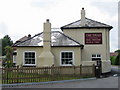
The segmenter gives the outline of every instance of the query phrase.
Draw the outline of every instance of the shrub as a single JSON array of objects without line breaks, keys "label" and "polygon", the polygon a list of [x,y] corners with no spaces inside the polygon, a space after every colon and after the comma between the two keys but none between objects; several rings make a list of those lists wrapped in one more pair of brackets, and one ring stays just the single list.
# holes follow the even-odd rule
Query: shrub
[{"label": "shrub", "polygon": [[115,65],[120,65],[120,56],[119,53],[115,60],[115,64],[114,62]]},{"label": "shrub", "polygon": [[112,56],[110,58],[112,66],[113,65],[115,65],[116,56]]}]

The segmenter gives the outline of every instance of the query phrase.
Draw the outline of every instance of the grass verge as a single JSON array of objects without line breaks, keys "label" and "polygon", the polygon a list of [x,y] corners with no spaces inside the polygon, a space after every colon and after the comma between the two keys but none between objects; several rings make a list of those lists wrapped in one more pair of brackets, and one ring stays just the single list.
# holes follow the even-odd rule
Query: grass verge
[{"label": "grass verge", "polygon": [[4,74],[2,78],[3,78],[3,84],[7,84],[20,83],[25,83],[40,82],[54,81],[65,80],[79,79],[84,78],[90,78],[93,76],[87,76],[73,75],[58,75],[60,74],[55,75],[43,74],[32,74],[28,73],[30,74],[22,73],[17,73],[15,74],[11,72],[8,73],[8,72]]}]

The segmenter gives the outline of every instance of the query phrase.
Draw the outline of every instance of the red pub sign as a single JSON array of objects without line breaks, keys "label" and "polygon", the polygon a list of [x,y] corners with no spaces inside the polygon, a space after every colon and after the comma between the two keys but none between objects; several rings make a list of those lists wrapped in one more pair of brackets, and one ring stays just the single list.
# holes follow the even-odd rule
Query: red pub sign
[{"label": "red pub sign", "polygon": [[102,44],[102,33],[85,33],[85,44]]}]

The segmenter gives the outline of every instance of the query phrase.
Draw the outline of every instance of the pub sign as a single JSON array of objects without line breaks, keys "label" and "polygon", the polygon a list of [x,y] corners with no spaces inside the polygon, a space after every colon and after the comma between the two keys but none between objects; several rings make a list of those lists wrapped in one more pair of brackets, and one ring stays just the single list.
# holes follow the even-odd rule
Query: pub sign
[{"label": "pub sign", "polygon": [[85,33],[85,44],[102,44],[102,33]]}]

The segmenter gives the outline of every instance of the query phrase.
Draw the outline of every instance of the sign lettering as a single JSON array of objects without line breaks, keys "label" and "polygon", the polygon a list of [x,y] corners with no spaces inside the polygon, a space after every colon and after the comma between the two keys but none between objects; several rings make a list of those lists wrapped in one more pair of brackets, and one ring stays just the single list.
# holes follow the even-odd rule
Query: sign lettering
[{"label": "sign lettering", "polygon": [[102,44],[102,33],[85,33],[85,44]]}]

